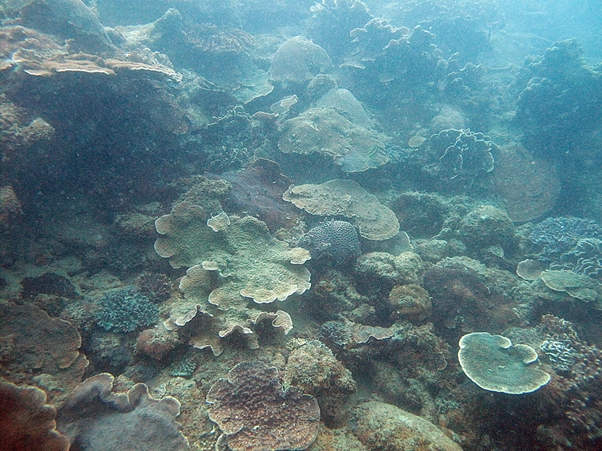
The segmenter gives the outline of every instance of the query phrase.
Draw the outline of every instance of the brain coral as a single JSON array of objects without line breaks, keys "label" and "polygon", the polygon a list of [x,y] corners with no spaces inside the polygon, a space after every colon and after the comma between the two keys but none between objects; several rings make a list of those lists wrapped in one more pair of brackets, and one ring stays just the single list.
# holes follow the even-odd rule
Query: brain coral
[{"label": "brain coral", "polygon": [[357,182],[350,180],[335,179],[318,185],[291,185],[283,195],[283,199],[289,202],[313,215],[324,216],[340,216],[346,218],[359,229],[360,235],[366,239],[380,241],[394,237],[399,231],[399,222],[394,212],[380,203],[376,197],[363,189]]},{"label": "brain coral", "polygon": [[297,244],[301,247],[308,249],[312,257],[316,259],[326,256],[330,257],[337,263],[342,263],[360,255],[360,244],[357,232],[351,223],[344,221],[327,221],[311,229],[308,232],[301,236]]},{"label": "brain coral", "polygon": [[270,303],[276,300],[283,300],[293,294],[303,294],[310,286],[310,272],[299,264],[292,264],[295,253],[287,244],[272,237],[269,232],[265,223],[249,216],[241,218],[233,216],[225,228],[216,232],[207,225],[206,215],[201,207],[185,202],[175,205],[171,213],[158,218],[156,222],[157,231],[163,235],[155,241],[155,248],[158,254],[169,259],[173,267],[201,265],[205,269],[218,272],[223,278],[223,284],[210,293],[209,302],[224,308],[231,304],[240,304],[241,297],[250,298],[257,303]]},{"label": "brain coral", "polygon": [[228,374],[228,379],[221,379],[212,386],[207,395],[207,401],[210,405],[209,418],[217,424],[223,432],[217,444],[226,445],[233,451],[303,450],[309,447],[314,441],[318,433],[320,413],[317,401],[313,396],[301,394],[294,386],[285,390],[278,379],[278,369],[259,362],[244,362],[235,366]]}]

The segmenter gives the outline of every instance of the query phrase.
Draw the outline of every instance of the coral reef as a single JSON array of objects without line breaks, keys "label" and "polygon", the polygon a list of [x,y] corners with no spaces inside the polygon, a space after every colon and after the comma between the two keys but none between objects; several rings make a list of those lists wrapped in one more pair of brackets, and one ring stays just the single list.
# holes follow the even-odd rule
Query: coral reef
[{"label": "coral reef", "polygon": [[317,185],[291,185],[283,195],[283,199],[313,215],[328,217],[342,217],[348,220],[358,228],[360,235],[366,239],[380,241],[394,237],[399,231],[399,223],[393,211],[380,203],[376,197],[365,190],[355,181],[336,179]]},{"label": "coral reef", "polygon": [[489,205],[485,205],[477,208],[471,211],[461,219],[459,233],[461,238],[469,249],[487,248],[493,246],[499,246],[506,252],[513,251],[515,246],[515,229],[512,221],[505,211]]},{"label": "coral reef", "polygon": [[297,243],[298,246],[309,250],[313,259],[319,259],[323,257],[329,257],[337,264],[342,264],[360,255],[360,244],[357,232],[351,223],[344,221],[333,221],[327,221],[311,229],[300,237]]},{"label": "coral reef", "polygon": [[523,222],[539,218],[554,207],[560,193],[561,185],[558,172],[553,164],[543,158],[535,158],[525,149],[521,147],[514,148],[498,148],[495,160],[495,169],[492,174],[493,191],[503,199],[503,205],[513,222]]},{"label": "coral reef", "polygon": [[[250,451],[292,449],[304,449],[310,446],[317,436],[319,424],[320,410],[314,396],[303,394],[294,387],[289,387],[285,390],[279,382],[277,368],[268,366],[259,362],[243,362],[231,369],[227,379],[221,379],[212,386],[207,395],[207,402],[211,405],[209,409],[209,417],[219,426],[223,433],[218,442],[229,447],[233,451]],[[247,402],[253,402],[256,408],[250,410]]]},{"label": "coral reef", "polygon": [[232,188],[224,204],[224,208],[239,214],[244,213],[253,216],[266,223],[272,233],[281,228],[294,225],[299,215],[294,207],[282,199],[282,195],[291,184],[290,179],[281,173],[281,169],[277,163],[264,159],[257,159],[242,170],[237,172],[226,172],[220,176],[231,183]]},{"label": "coral reef", "polygon": [[451,129],[442,131],[430,137],[429,144],[430,150],[438,157],[439,161],[433,169],[437,173],[441,176],[452,180],[457,178],[470,180],[494,170],[494,157],[492,153],[498,148],[489,138],[481,133],[475,133],[468,130],[459,130]]},{"label": "coral reef", "polygon": [[58,411],[57,420],[57,428],[69,438],[73,444],[85,444],[85,450],[98,451],[106,449],[129,449],[133,450],[166,449],[177,451],[190,450],[188,441],[180,431],[180,426],[175,420],[180,411],[180,402],[171,396],[158,399],[150,397],[146,384],[136,384],[126,393],[113,393],[114,377],[106,372],[91,377],[75,388]]},{"label": "coral reef", "polygon": [[[200,206],[182,202],[174,207],[171,213],[157,219],[156,223],[157,231],[164,236],[157,239],[155,249],[161,257],[169,258],[172,266],[176,268],[184,266],[191,267],[199,264],[208,270],[218,271],[224,278],[224,284],[211,292],[210,303],[225,306],[229,303],[240,304],[241,297],[250,298],[259,303],[270,303],[276,300],[283,300],[293,294],[301,294],[310,287],[308,270],[299,264],[291,264],[292,254],[287,244],[271,237],[265,223],[248,216],[243,218],[231,217],[231,224],[224,230],[215,233],[206,223],[206,215]],[[236,274],[236,280],[225,278],[232,274]]]},{"label": "coral reef", "polygon": [[69,440],[55,430],[56,424],[55,420],[56,414],[56,409],[46,403],[46,397],[43,391],[37,388],[29,386],[19,386],[0,380],[0,403],[2,410],[0,414],[0,449],[16,451],[66,451],[70,449]]},{"label": "coral reef", "polygon": [[541,247],[541,254],[545,257],[549,259],[553,256],[563,253],[571,249],[580,238],[598,238],[602,237],[602,230],[598,224],[591,220],[572,217],[553,217],[547,219],[536,225],[529,236],[530,239],[536,246]]},{"label": "coral reef", "polygon": [[119,332],[131,332],[141,327],[152,325],[157,321],[159,310],[147,297],[141,294],[133,287],[125,287],[111,291],[106,294],[97,302],[98,308],[95,314],[95,320],[99,326],[108,331]]}]

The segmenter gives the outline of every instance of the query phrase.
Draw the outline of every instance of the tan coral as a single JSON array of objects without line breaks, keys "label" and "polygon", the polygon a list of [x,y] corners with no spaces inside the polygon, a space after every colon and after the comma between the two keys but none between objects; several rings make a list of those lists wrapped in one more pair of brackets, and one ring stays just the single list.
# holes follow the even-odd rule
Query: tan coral
[{"label": "tan coral", "polygon": [[181,427],[174,419],[180,414],[180,402],[175,398],[168,396],[156,400],[149,395],[148,387],[142,383],[135,384],[127,393],[113,393],[114,377],[108,373],[101,373],[87,379],[73,390],[59,410],[57,418],[58,429],[62,431],[75,443],[86,443],[87,449],[110,449],[139,450],[160,449],[174,451],[186,451],[190,449],[187,439],[180,431]]},{"label": "tan coral", "polygon": [[297,117],[287,120],[283,125],[283,134],[277,145],[281,151],[288,154],[315,155],[323,155],[330,158],[346,172],[360,172],[381,166],[390,160],[384,151],[385,146],[383,137],[371,130],[355,124],[332,108],[311,108]]},{"label": "tan coral", "polygon": [[[314,396],[300,393],[294,386],[285,390],[278,380],[278,369],[259,362],[244,362],[235,366],[228,374],[228,379],[221,379],[212,386],[207,395],[207,402],[211,405],[209,409],[209,418],[219,426],[223,433],[218,441],[218,445],[227,446],[233,451],[245,451],[300,450],[308,448],[314,441],[318,433],[320,416],[320,410]],[[248,399],[253,399],[253,409],[249,408]]]},{"label": "tan coral", "polygon": [[283,199],[313,215],[329,217],[336,216],[341,216],[346,218],[358,228],[361,236],[367,239],[379,241],[394,237],[399,231],[399,222],[394,212],[380,203],[376,197],[365,190],[356,181],[336,179],[321,184],[313,185],[292,185],[283,195]]}]

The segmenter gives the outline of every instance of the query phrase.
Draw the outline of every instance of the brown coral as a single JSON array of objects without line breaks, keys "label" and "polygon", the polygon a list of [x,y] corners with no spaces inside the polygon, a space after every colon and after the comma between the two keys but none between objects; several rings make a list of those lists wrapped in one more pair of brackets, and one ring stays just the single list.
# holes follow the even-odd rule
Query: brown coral
[{"label": "brown coral", "polygon": [[28,386],[18,387],[13,384],[0,380],[0,434],[0,449],[15,451],[65,451],[69,449],[69,440],[55,430],[55,420],[56,412],[54,408],[45,404],[46,397],[43,391],[37,388]]},{"label": "brown coral", "polygon": [[224,433],[217,442],[226,445],[233,451],[301,450],[310,446],[314,441],[318,433],[320,412],[317,401],[313,396],[301,394],[294,386],[284,390],[278,379],[278,369],[259,362],[243,362],[232,368],[227,379],[221,379],[212,386],[207,395],[207,402],[211,404],[209,411],[209,418],[217,424]]}]

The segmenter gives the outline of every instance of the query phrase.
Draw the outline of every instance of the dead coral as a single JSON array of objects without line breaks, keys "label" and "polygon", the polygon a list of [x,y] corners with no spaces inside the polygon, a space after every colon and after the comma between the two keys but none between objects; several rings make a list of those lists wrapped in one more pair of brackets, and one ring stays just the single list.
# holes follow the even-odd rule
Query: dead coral
[{"label": "dead coral", "polygon": [[207,402],[211,404],[209,415],[212,421],[218,424],[223,433],[218,442],[234,451],[265,451],[289,449],[294,450],[306,449],[313,443],[318,433],[320,412],[316,399],[312,395],[303,394],[295,387],[284,389],[278,379],[278,369],[259,362],[244,362],[235,366],[228,374],[228,379],[221,379],[212,386],[207,395]]}]

